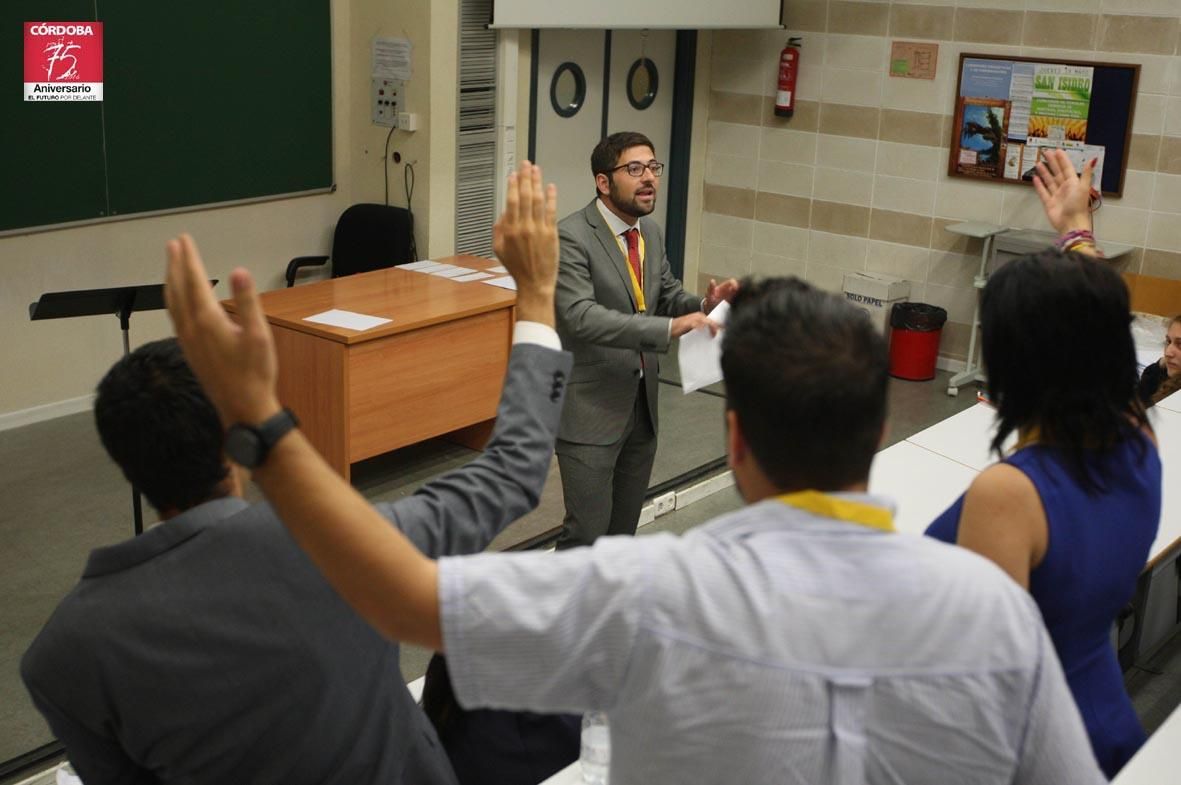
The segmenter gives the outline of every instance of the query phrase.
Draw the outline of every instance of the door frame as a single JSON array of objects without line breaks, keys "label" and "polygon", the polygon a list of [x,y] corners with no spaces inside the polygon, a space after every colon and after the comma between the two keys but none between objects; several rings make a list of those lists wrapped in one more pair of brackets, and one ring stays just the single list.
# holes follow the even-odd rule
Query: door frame
[{"label": "door frame", "polygon": [[[692,120],[694,108],[697,38],[697,30],[677,30],[673,80],[672,114],[673,118],[668,166],[670,177],[670,184],[667,190],[667,207],[665,237],[667,254],[673,274],[683,280],[686,241],[687,211],[689,187],[688,181],[692,142]],[[533,28],[531,34],[528,158],[535,161],[537,145],[537,109],[539,97],[539,57],[540,29]],[[601,137],[606,136],[608,127],[608,103],[610,96],[612,30],[605,32],[604,53],[603,104]],[[678,118],[688,118],[683,122],[678,122]]]}]

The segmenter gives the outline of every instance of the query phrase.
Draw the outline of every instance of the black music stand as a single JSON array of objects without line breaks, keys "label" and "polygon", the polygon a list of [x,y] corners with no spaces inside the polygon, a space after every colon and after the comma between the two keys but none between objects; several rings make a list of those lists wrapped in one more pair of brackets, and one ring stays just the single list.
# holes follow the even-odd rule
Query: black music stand
[{"label": "black music stand", "polygon": [[[164,284],[144,285],[43,293],[38,301],[29,305],[30,320],[37,320],[113,314],[119,317],[123,340],[124,357],[130,353],[129,326],[131,314],[136,311],[158,310],[164,308]],[[143,530],[141,501],[139,490],[132,483],[132,497],[134,532],[138,536]],[[210,283],[214,287],[218,281],[214,278]]]}]

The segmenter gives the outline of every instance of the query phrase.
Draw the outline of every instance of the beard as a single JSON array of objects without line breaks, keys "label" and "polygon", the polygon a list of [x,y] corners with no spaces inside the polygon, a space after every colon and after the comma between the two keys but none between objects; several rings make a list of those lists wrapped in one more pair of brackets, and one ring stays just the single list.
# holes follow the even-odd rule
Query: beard
[{"label": "beard", "polygon": [[622,212],[636,218],[647,216],[654,211],[656,204],[656,188],[652,187],[652,198],[650,203],[642,203],[638,201],[634,194],[632,198],[625,198],[616,184],[614,177],[609,179],[609,197],[613,205]]}]

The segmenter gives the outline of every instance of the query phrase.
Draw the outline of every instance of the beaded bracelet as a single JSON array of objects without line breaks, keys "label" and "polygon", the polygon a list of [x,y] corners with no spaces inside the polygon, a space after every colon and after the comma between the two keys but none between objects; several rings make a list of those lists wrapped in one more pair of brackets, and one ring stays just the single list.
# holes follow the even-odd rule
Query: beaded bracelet
[{"label": "beaded bracelet", "polygon": [[1068,242],[1065,246],[1059,249],[1064,252],[1073,252],[1089,248],[1092,256],[1099,258],[1105,258],[1104,254],[1097,246],[1093,240],[1082,237],[1077,237]]},{"label": "beaded bracelet", "polygon": [[1082,229],[1076,229],[1065,233],[1058,238],[1055,244],[1058,249],[1064,251],[1068,250],[1080,241],[1095,245],[1095,240],[1092,230]]}]

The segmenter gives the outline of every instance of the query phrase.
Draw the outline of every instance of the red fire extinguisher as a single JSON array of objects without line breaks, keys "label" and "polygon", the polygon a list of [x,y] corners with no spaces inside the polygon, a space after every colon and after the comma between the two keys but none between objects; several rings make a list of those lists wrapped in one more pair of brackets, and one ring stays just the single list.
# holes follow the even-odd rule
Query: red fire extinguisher
[{"label": "red fire extinguisher", "polygon": [[801,39],[793,36],[780,54],[777,88],[775,103],[775,115],[782,117],[791,117],[794,112],[796,85],[799,72]]}]

